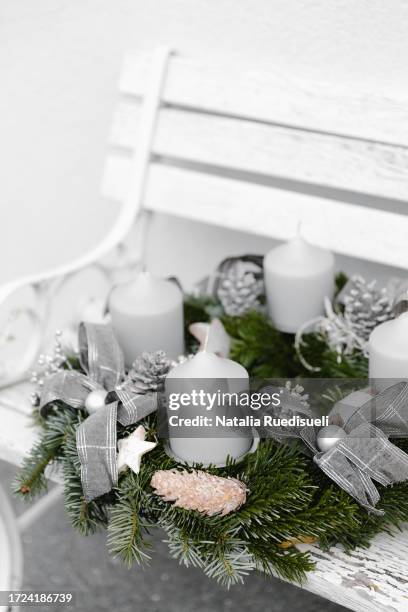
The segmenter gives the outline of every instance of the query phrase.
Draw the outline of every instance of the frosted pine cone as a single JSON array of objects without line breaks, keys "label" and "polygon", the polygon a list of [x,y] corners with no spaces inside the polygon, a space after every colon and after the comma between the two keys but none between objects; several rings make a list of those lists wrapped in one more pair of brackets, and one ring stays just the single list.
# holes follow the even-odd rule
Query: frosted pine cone
[{"label": "frosted pine cone", "polygon": [[367,341],[374,328],[380,324],[392,318],[392,309],[391,298],[386,288],[378,289],[375,280],[368,282],[363,278],[359,276],[354,276],[350,282],[350,287],[346,287],[346,292],[343,297],[344,307],[344,319],[361,340]]},{"label": "frosted pine cone", "polygon": [[164,501],[174,502],[174,506],[180,507],[185,509],[198,511],[210,516],[218,514],[225,515],[240,508],[245,503],[247,490],[244,484],[237,479],[214,476],[203,471],[194,471],[190,473],[186,471],[168,470],[158,470],[152,477],[151,484],[156,494],[162,497]]},{"label": "frosted pine cone", "polygon": [[262,278],[262,268],[253,262],[236,259],[231,259],[226,261],[219,271],[219,278],[216,293],[227,315],[239,316],[259,305],[259,298],[264,292],[264,286]]},{"label": "frosted pine cone", "polygon": [[166,376],[173,365],[173,363],[168,359],[163,351],[158,351],[154,353],[144,353],[135,360],[129,373],[128,378],[134,385],[135,390],[140,393],[145,393],[149,391],[154,391],[161,390]]}]

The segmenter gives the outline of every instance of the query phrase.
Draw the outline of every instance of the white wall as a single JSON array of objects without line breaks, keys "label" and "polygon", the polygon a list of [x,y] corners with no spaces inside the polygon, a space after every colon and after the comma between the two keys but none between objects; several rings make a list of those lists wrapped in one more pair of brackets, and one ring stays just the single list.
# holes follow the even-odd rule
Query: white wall
[{"label": "white wall", "polygon": [[[63,262],[85,251],[101,237],[117,212],[116,207],[99,198],[99,188],[115,94],[115,88],[123,53],[130,49],[150,50],[160,43],[177,47],[181,53],[198,57],[231,57],[240,64],[247,63],[353,87],[396,94],[408,88],[406,68],[408,53],[408,4],[403,0],[388,2],[379,0],[187,0],[1,0],[0,12],[0,281]],[[208,265],[229,252],[264,251],[269,244],[264,240],[218,231],[216,243],[212,227],[202,230],[184,222],[163,218],[157,220],[151,234],[149,257],[153,269],[159,273],[176,272],[187,282],[202,274]],[[176,234],[190,237],[184,245],[173,239]],[[194,251],[194,267],[191,258],[180,257],[187,250]],[[170,238],[163,244],[163,227]],[[206,255],[211,248],[211,263]],[[340,262],[347,268],[351,262]]]}]

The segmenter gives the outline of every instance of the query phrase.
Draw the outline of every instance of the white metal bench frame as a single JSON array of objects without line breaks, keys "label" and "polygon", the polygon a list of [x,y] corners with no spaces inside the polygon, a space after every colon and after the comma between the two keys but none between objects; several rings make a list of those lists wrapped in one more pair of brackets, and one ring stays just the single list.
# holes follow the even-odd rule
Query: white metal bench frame
[{"label": "white metal bench frame", "polygon": [[[31,341],[24,355],[20,357],[18,364],[3,363],[0,372],[0,386],[7,386],[23,380],[37,357],[47,334],[47,320],[55,295],[69,278],[88,267],[96,266],[103,271],[108,278],[115,279],[115,267],[102,262],[104,257],[124,245],[125,240],[136,220],[141,209],[146,182],[157,118],[170,50],[166,48],[159,48],[152,59],[151,75],[144,102],[140,129],[131,165],[131,179],[127,184],[127,193],[117,220],[104,240],[94,249],[77,260],[52,271],[17,280],[0,287],[0,305],[22,287],[31,287],[36,297],[36,308],[26,309],[33,326]],[[129,266],[137,262],[140,257],[140,249],[137,257],[133,253],[133,260],[128,258],[125,265]]]},{"label": "white metal bench frame", "polygon": [[[172,57],[170,49],[158,49],[150,59],[139,56],[127,58],[119,87],[122,99],[115,117],[102,191],[106,197],[123,203],[112,231],[95,250],[73,263],[53,271],[11,283],[0,289],[0,304],[22,287],[31,286],[38,301],[25,310],[33,324],[32,342],[19,366],[5,364],[0,374],[0,384],[7,387],[0,396],[0,458],[19,463],[35,439],[36,432],[28,426],[29,403],[27,385],[9,386],[24,378],[46,335],[47,314],[52,309],[53,297],[71,276],[91,265],[100,268],[111,282],[115,278],[116,267],[102,258],[123,246],[134,222],[153,212],[164,212],[191,219],[284,240],[293,235],[300,220],[303,234],[313,242],[344,254],[408,269],[408,217],[399,213],[408,193],[408,102],[333,92],[321,85],[293,82],[289,78],[191,61],[179,56]],[[310,575],[305,588],[356,610],[406,610],[407,596],[404,585],[408,571],[408,532],[395,539],[384,534],[376,538],[368,551],[356,550],[349,557],[337,547],[326,553],[310,546],[318,570]],[[143,254],[139,243],[124,260],[125,267],[131,268]],[[33,520],[48,502],[42,501],[26,520]],[[374,207],[361,206],[361,197],[373,197]],[[59,493],[58,489],[48,499],[52,502]],[[238,100],[237,91],[247,92]]]}]

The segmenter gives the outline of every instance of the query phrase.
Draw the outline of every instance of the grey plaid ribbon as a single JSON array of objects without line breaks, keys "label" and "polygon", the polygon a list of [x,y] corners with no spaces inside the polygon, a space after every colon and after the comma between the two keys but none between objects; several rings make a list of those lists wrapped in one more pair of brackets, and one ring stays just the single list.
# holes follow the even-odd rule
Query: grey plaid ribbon
[{"label": "grey plaid ribbon", "polygon": [[87,397],[90,392],[101,389],[108,391],[107,403],[96,412],[87,417],[78,427],[76,437],[78,455],[81,463],[81,477],[85,499],[89,501],[111,490],[117,483],[118,478],[117,461],[117,421],[126,426],[137,422],[157,409],[157,393],[141,395],[135,392],[131,381],[124,379],[124,364],[123,355],[110,325],[81,323],[79,330],[79,353],[81,366],[86,374],[71,370],[61,371],[46,379],[41,396],[40,411],[45,415],[51,403],[59,400],[75,408],[83,408]]},{"label": "grey plaid ribbon", "polygon": [[[358,406],[353,405],[352,394],[341,401],[342,405],[347,408],[348,397],[352,415],[342,424],[347,436],[341,439],[331,448],[325,452],[320,452],[317,446],[317,430],[313,427],[293,428],[288,436],[302,438],[313,454],[314,462],[340,487],[346,491],[370,512],[380,515],[385,513],[375,507],[380,497],[373,480],[385,486],[408,480],[408,455],[389,441],[388,437],[408,437],[408,383],[398,382]],[[275,432],[271,428],[268,434],[282,442],[283,435],[280,429]],[[292,411],[291,417],[299,412],[295,407]],[[273,409],[278,417],[279,407]]]}]

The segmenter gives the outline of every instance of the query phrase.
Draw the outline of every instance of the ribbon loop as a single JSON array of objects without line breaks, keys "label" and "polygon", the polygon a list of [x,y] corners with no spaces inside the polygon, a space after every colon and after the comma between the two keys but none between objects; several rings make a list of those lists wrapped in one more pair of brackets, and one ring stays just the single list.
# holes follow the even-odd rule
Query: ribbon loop
[{"label": "ribbon loop", "polygon": [[78,455],[81,465],[81,479],[85,498],[87,502],[110,491],[117,483],[118,476],[117,465],[117,446],[116,423],[118,401],[106,405],[90,416],[78,426],[76,434],[76,442]]},{"label": "ribbon loop", "polygon": [[133,383],[129,382],[128,384],[123,385],[116,390],[116,393],[120,401],[118,412],[118,420],[124,427],[135,423],[157,410],[158,404],[158,398],[157,393],[149,393],[142,395],[135,392]]},{"label": "ribbon loop", "polygon": [[61,371],[46,379],[41,398],[40,410],[44,417],[50,405],[58,400],[78,409],[84,408],[87,396],[91,391],[104,389],[108,392],[106,404],[90,415],[78,426],[76,434],[77,450],[81,465],[81,476],[85,500],[89,501],[110,491],[117,483],[118,478],[117,457],[117,420],[123,425],[131,425],[144,418],[157,409],[157,392],[142,394],[137,393],[132,382],[124,378],[124,362],[123,355],[110,325],[81,323],[79,330],[79,341],[80,363],[86,374],[71,370]]},{"label": "ribbon loop", "polygon": [[379,495],[377,490],[369,478],[366,478],[364,474],[361,470],[355,468],[345,455],[338,451],[337,446],[324,453],[319,453],[314,456],[314,461],[323,472],[340,487],[360,503],[364,507],[372,511],[376,514],[383,514],[382,511],[375,509],[375,505],[379,499]]},{"label": "ribbon loop", "polygon": [[[399,382],[387,388],[358,407],[346,422],[344,427],[347,432],[354,430],[361,424],[368,423],[372,423],[378,427],[387,435],[394,437],[404,437],[408,436],[408,384],[404,382]],[[342,402],[347,403],[347,396]]]},{"label": "ribbon loop", "polygon": [[[343,410],[348,416],[343,426],[347,436],[341,439],[331,448],[324,452],[319,452],[317,444],[317,431],[314,427],[292,428],[289,437],[300,437],[312,453],[314,462],[340,487],[346,491],[368,510],[378,515],[384,512],[375,507],[381,497],[373,481],[385,486],[408,480],[408,454],[390,442],[388,437],[403,437],[408,435],[408,383],[398,382],[375,396],[371,397],[367,400],[368,394],[364,392],[354,392],[340,401]],[[282,442],[282,436],[279,428],[277,432],[271,431],[272,436]],[[285,406],[284,410],[296,415],[296,410],[291,406]],[[337,403],[333,408],[331,414],[337,416]]]},{"label": "ribbon loop", "polygon": [[64,370],[54,374],[53,376],[46,378],[44,382],[39,409],[42,416],[46,416],[50,404],[56,401],[61,401],[75,408],[80,408],[84,406],[85,400],[88,394],[92,391],[102,388],[98,383],[87,376],[79,372],[70,370]]},{"label": "ribbon loop", "polygon": [[124,360],[122,352],[110,325],[102,324],[81,323],[79,327],[79,345],[80,363],[91,379],[98,383],[107,390],[111,390],[118,385],[124,374]]}]

